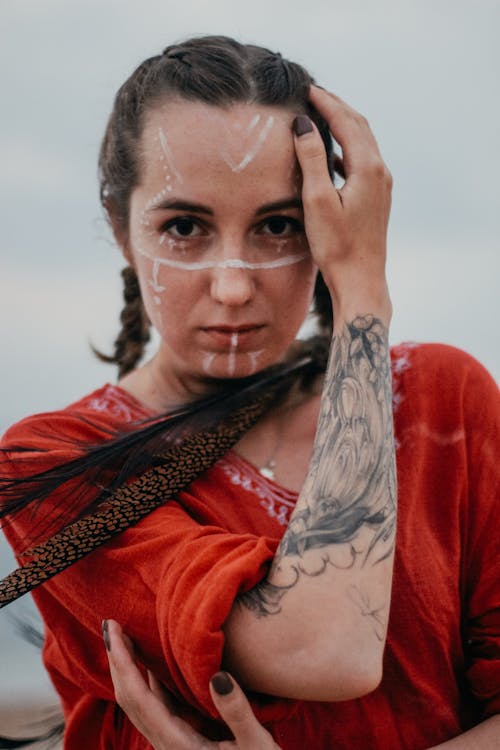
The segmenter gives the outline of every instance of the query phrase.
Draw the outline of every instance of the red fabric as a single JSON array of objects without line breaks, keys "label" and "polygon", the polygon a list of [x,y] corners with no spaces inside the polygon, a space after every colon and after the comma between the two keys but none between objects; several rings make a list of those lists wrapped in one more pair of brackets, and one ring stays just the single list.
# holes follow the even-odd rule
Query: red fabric
[{"label": "red fabric", "polygon": [[[378,689],[362,699],[335,704],[294,703],[255,696],[258,716],[267,722],[283,750],[300,750],[307,747],[341,750],[423,750],[454,736],[500,709],[500,537],[498,520],[500,400],[497,385],[475,360],[452,348],[439,345],[403,345],[393,350],[394,396],[400,506],[393,598],[383,680]],[[223,644],[221,627],[237,594],[263,578],[286,524],[296,496],[265,479],[244,460],[231,452],[177,499],[152,513],[140,523],[33,593],[46,625],[45,664],[62,699],[67,720],[66,749],[123,748],[134,750],[150,747],[115,707],[100,628],[102,618],[118,619],[139,647],[145,661],[165,684],[197,710],[192,720],[212,734],[216,725],[202,717],[213,713],[207,687],[210,676],[219,669]],[[23,471],[40,470],[75,454],[66,441],[67,436],[93,442],[106,438],[106,430],[145,416],[139,404],[119,388],[108,385],[61,412],[36,416],[20,422],[5,435],[3,446],[22,445],[33,449],[24,457]],[[4,530],[15,551],[20,552],[42,528],[58,501],[44,502],[35,516],[24,513]],[[78,414],[94,422],[94,427],[78,418]]]}]

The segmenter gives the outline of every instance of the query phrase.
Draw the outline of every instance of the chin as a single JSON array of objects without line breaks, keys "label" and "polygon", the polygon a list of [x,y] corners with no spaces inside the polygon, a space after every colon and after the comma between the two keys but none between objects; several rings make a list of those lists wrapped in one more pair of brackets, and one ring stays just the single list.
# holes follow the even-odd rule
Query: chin
[{"label": "chin", "polygon": [[203,356],[201,372],[204,379],[226,380],[231,379],[239,379],[251,376],[265,369],[278,361],[275,357],[270,357],[268,352],[261,350],[260,351],[231,353],[208,353]]}]

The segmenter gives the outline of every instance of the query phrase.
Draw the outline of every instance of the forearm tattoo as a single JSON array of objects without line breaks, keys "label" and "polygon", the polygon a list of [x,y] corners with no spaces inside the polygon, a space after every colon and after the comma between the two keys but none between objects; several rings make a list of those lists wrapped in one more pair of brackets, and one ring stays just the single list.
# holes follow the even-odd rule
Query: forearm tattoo
[{"label": "forearm tattoo", "polygon": [[[281,600],[303,575],[319,576],[329,567],[342,569],[375,565],[390,556],[393,550],[396,514],[396,480],[391,402],[391,376],[387,328],[371,314],[356,318],[334,337],[327,369],[311,463],[295,510],[277,551],[268,579],[241,597],[239,601],[258,616],[278,613],[281,608]],[[377,634],[384,630],[377,610],[370,606],[368,595],[353,585],[348,592],[349,597],[363,615],[370,616]],[[284,585],[272,583],[273,574],[291,569],[291,581]]]}]

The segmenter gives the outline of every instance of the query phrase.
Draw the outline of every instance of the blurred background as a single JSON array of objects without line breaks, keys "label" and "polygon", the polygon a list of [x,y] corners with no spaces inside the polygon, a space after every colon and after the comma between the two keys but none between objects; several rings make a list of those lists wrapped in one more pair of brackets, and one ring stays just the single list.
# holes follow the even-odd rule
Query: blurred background
[{"label": "blurred background", "polygon": [[[482,361],[498,380],[500,376],[499,299],[500,176],[500,99],[498,95],[500,3],[495,0],[307,0],[209,0],[127,0],[3,0],[0,6],[0,61],[2,73],[2,114],[0,122],[0,314],[3,321],[0,431],[27,414],[61,407],[116,376],[113,368],[100,363],[91,355],[90,342],[109,352],[115,334],[121,305],[120,254],[114,248],[97,200],[96,160],[99,144],[116,89],[142,59],[159,52],[168,44],[194,34],[219,33],[268,46],[304,64],[324,87],[330,88],[368,117],[395,182],[389,245],[389,276],[394,306],[392,340],[444,341],[465,349]],[[6,730],[1,714],[18,703],[51,702],[50,688],[37,651],[16,636],[12,616],[32,617],[32,606],[27,597],[0,613],[0,733]],[[15,564],[3,538],[0,542],[0,574],[5,575]]]}]

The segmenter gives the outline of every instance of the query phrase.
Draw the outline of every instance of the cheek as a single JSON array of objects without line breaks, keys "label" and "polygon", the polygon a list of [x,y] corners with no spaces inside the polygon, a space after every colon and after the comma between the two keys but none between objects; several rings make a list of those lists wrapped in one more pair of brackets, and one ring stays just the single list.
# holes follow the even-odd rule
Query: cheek
[{"label": "cheek", "polygon": [[274,296],[283,314],[288,318],[292,319],[306,316],[312,301],[317,270],[311,261],[306,260],[293,265],[286,269],[279,269],[269,273],[268,282],[268,288],[273,291]]},{"label": "cheek", "polygon": [[270,272],[267,281],[267,294],[273,301],[273,313],[276,336],[277,334],[276,345],[281,342],[289,346],[293,341],[308,315],[313,298],[315,281],[317,273],[315,266],[311,263],[303,262],[287,270]]},{"label": "cheek", "polygon": [[164,340],[168,338],[171,333],[176,330],[184,317],[183,302],[186,298],[185,284],[180,283],[176,274],[169,274],[169,269],[157,261],[141,255],[137,255],[136,264],[143,302],[150,321]]},{"label": "cheek", "polygon": [[163,338],[164,330],[164,307],[165,299],[168,293],[168,288],[160,264],[141,255],[136,258],[136,268],[139,280],[143,302],[148,316],[152,324]]}]

